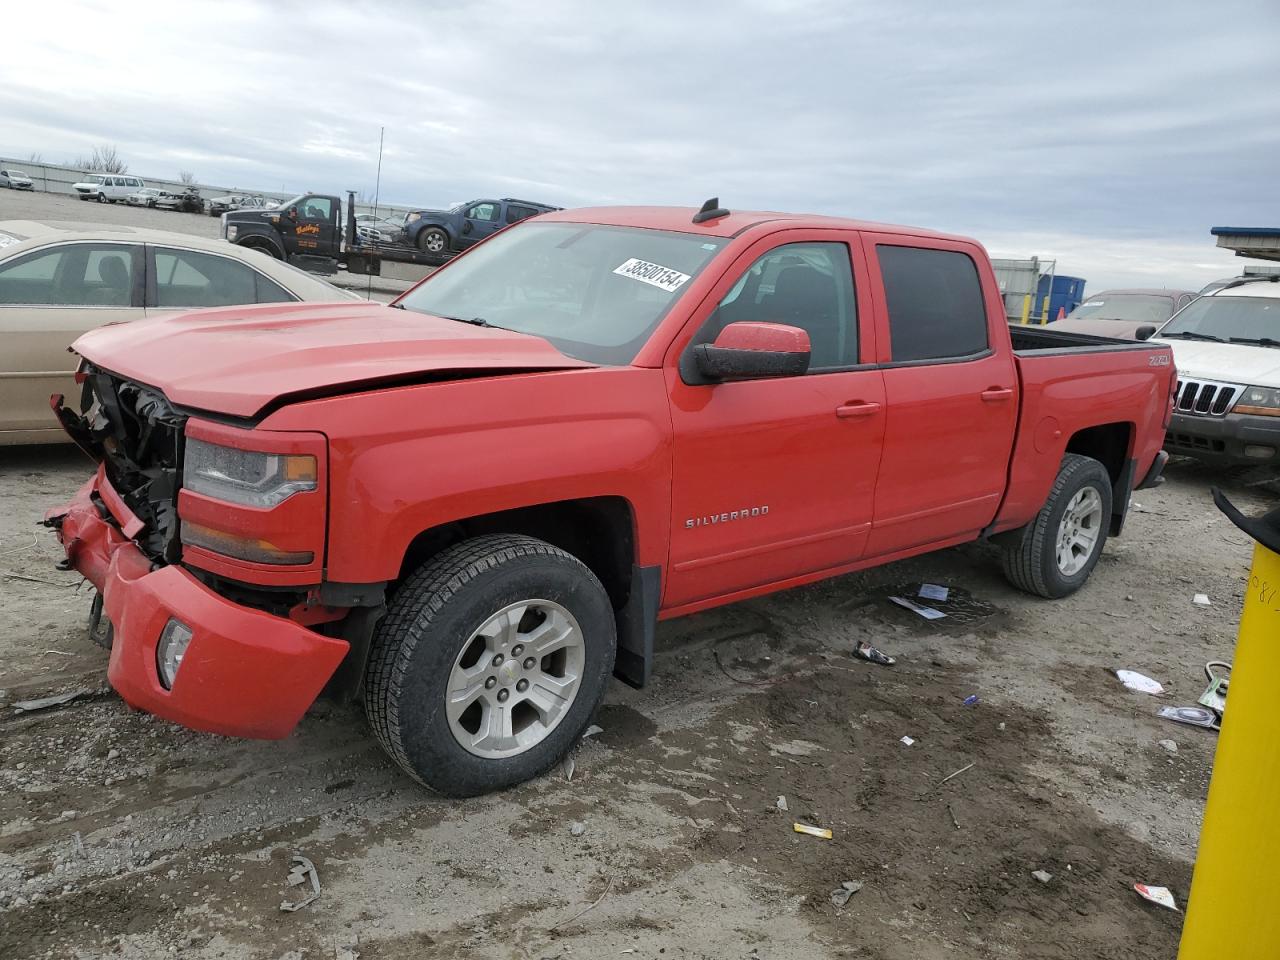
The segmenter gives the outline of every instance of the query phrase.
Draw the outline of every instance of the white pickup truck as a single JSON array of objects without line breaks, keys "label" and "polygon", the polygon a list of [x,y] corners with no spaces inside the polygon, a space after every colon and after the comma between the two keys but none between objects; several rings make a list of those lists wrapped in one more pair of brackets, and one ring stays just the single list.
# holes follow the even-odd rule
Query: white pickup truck
[{"label": "white pickup truck", "polygon": [[1173,415],[1166,435],[1165,450],[1221,464],[1280,464],[1280,276],[1243,277],[1190,303],[1162,327],[1155,338],[1171,344],[1179,379]]}]

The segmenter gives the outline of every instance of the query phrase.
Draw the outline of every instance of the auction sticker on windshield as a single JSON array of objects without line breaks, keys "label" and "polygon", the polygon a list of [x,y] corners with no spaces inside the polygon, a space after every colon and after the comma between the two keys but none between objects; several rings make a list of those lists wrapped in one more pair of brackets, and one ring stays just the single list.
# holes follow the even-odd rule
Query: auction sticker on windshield
[{"label": "auction sticker on windshield", "polygon": [[669,268],[635,258],[631,258],[615,269],[612,273],[656,286],[669,292],[673,292],[690,279],[690,276]]}]

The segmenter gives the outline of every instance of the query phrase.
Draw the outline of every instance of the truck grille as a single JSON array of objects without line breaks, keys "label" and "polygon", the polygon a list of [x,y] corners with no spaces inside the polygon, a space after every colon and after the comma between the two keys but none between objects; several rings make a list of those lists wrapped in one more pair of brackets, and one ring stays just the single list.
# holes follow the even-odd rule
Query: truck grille
[{"label": "truck grille", "polygon": [[127,506],[145,524],[134,540],[155,563],[174,563],[181,557],[177,505],[181,477],[185,416],[176,411],[159,391],[91,368],[87,371],[84,422],[91,437],[100,444],[109,482]]},{"label": "truck grille", "polygon": [[1175,412],[1196,416],[1223,417],[1228,413],[1243,391],[1244,386],[1205,380],[1179,379],[1175,403]]}]

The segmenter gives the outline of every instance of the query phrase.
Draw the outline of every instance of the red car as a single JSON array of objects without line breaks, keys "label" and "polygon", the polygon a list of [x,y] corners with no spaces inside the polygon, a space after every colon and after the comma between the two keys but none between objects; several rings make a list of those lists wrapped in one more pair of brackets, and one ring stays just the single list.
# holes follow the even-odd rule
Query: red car
[{"label": "red car", "polygon": [[48,512],[68,561],[99,589],[113,686],[129,704],[201,730],[262,738],[285,737],[322,689],[363,699],[376,738],[412,777],[451,795],[470,795],[516,783],[549,768],[581,734],[613,674],[637,686],[649,675],[656,621],[977,539],[1001,543],[1006,574],[1023,591],[1059,598],[1080,588],[1124,519],[1132,488],[1159,482],[1174,376],[1169,347],[1008,327],[992,267],[978,242],[921,230],[813,216],[730,212],[710,203],[702,210],[666,208],[585,209],[550,213],[495,234],[391,304],[271,305],[207,310],[99,330],[80,338],[84,412],[53,403],[68,432],[101,463],[73,501]]}]

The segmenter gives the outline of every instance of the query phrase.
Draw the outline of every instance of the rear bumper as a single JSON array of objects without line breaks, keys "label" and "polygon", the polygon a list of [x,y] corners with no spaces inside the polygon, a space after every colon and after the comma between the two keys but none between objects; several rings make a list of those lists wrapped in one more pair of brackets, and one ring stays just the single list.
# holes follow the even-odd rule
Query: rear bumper
[{"label": "rear bumper", "polygon": [[1164,446],[1170,453],[1189,456],[1209,462],[1227,465],[1247,464],[1256,465],[1280,465],[1280,418],[1230,413],[1223,417],[1190,416],[1175,412],[1167,431]]},{"label": "rear bumper", "polygon": [[[49,511],[45,519],[56,527],[70,564],[98,588],[115,633],[107,672],[111,685],[129,705],[197,730],[233,736],[274,739],[287,736],[345,657],[350,645],[345,641],[321,635],[292,621],[234,603],[208,588],[179,565],[157,567],[126,537],[100,504],[118,500],[101,471],[67,504]],[[193,635],[171,691],[161,685],[155,660],[159,635],[171,617],[191,628]],[[137,518],[120,517],[126,529]]]}]

